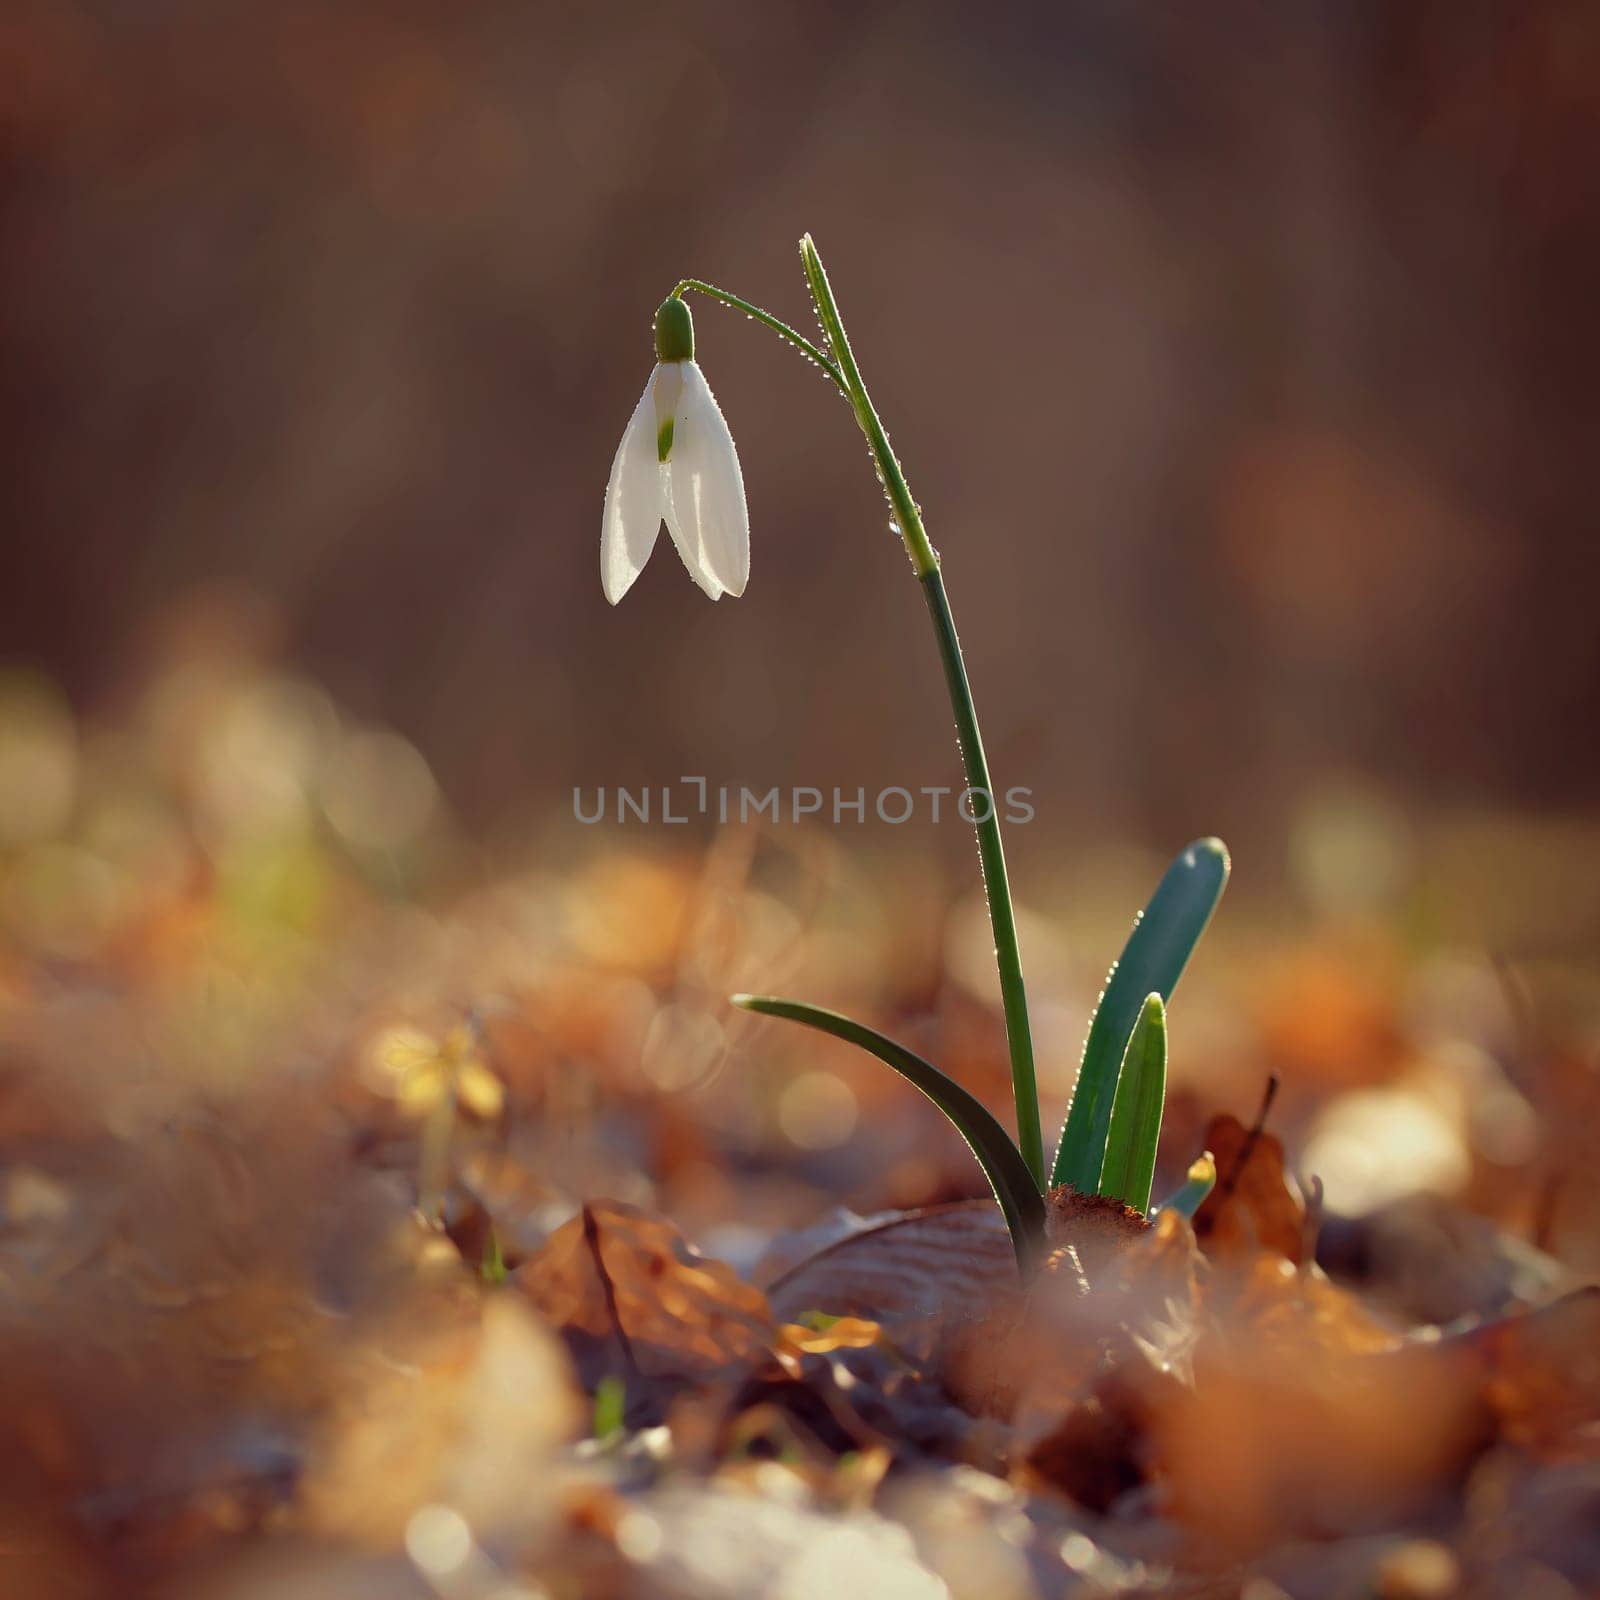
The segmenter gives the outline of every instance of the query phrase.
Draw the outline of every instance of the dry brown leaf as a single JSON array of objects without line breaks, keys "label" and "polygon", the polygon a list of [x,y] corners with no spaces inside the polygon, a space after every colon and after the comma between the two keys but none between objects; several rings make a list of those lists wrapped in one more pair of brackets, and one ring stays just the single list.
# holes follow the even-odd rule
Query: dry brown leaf
[{"label": "dry brown leaf", "polygon": [[[1558,1461],[1592,1457],[1600,1400],[1600,1289],[1583,1290],[1535,1313],[1510,1318],[1437,1342],[1407,1342],[1320,1274],[1262,1254],[1222,1319],[1209,1324],[1196,1356],[1193,1385],[1169,1388],[1152,1406],[1149,1387],[1112,1391],[1122,1407],[1106,1406],[1112,1422],[1134,1420],[1149,1428],[1159,1474],[1168,1485],[1176,1513],[1196,1530],[1231,1547],[1258,1547],[1280,1536],[1325,1536],[1400,1524],[1453,1484],[1497,1434],[1520,1449]],[[1075,1471],[1081,1474],[1085,1428],[1079,1418]]]},{"label": "dry brown leaf", "polygon": [[1200,1537],[1234,1549],[1256,1548],[1285,1535],[1324,1537],[1403,1523],[1458,1477],[1492,1435],[1492,1421],[1482,1400],[1474,1363],[1441,1346],[1412,1347],[1379,1355],[1339,1353],[1235,1327],[1208,1339],[1196,1360],[1193,1387],[1174,1388],[1149,1416],[1157,1471],[1166,1483],[1174,1513]]},{"label": "dry brown leaf", "polygon": [[856,1317],[839,1317],[829,1322],[824,1328],[818,1329],[799,1324],[786,1324],[779,1331],[779,1342],[781,1350],[791,1350],[797,1354],[830,1354],[838,1350],[866,1348],[879,1342],[883,1336],[881,1327],[876,1323]]},{"label": "dry brown leaf", "polygon": [[1231,1315],[1249,1326],[1252,1338],[1302,1352],[1310,1359],[1395,1350],[1402,1342],[1399,1332],[1373,1315],[1357,1297],[1331,1282],[1317,1267],[1299,1268],[1280,1256],[1264,1252],[1251,1263],[1230,1306]]},{"label": "dry brown leaf", "polygon": [[1471,1213],[1438,1195],[1416,1194],[1358,1216],[1325,1218],[1317,1239],[1317,1260],[1334,1277],[1406,1324],[1443,1324],[1464,1317],[1499,1317],[1528,1304],[1542,1304],[1579,1284],[1566,1265],[1488,1219]]},{"label": "dry brown leaf", "polygon": [[1588,1287],[1538,1311],[1492,1324],[1465,1337],[1485,1353],[1488,1363],[1486,1392],[1506,1438],[1524,1449],[1555,1457],[1596,1452],[1596,1430],[1600,1425],[1600,1287]]},{"label": "dry brown leaf", "polygon": [[[1212,1282],[1192,1355],[1192,1381],[1166,1387],[1152,1405],[1148,1385],[1141,1392],[1155,1473],[1165,1481],[1178,1515],[1204,1536],[1230,1547],[1259,1545],[1275,1537],[1340,1534],[1399,1523],[1460,1473],[1493,1434],[1477,1360],[1440,1345],[1412,1345],[1314,1267],[1297,1267],[1283,1253],[1266,1248],[1245,1257],[1247,1217],[1230,1239],[1229,1264],[1237,1270]],[[1256,1182],[1242,1192],[1261,1209],[1289,1199],[1281,1181],[1281,1152],[1273,1141]],[[1244,1171],[1261,1159],[1252,1152]]]},{"label": "dry brown leaf", "polygon": [[[1123,1255],[1151,1231],[1143,1216],[1118,1203],[1060,1188],[1050,1198],[1046,1222],[1051,1252],[1036,1290],[1053,1305],[1050,1318],[1028,1318],[1004,1219],[994,1202],[972,1201],[914,1212],[853,1232],[778,1278],[769,1290],[777,1315],[794,1320],[810,1310],[869,1318],[888,1328],[926,1358],[962,1405],[977,1416],[1008,1418],[1016,1405],[1020,1374],[1037,1375],[1041,1367],[1032,1349],[1037,1332],[1048,1322],[1042,1342],[1050,1352],[1044,1368],[1055,1373],[1071,1351],[1094,1363],[1114,1297],[1090,1297],[1090,1288],[1119,1269]],[[1063,1343],[1060,1324],[1077,1319],[1075,1337]]]},{"label": "dry brown leaf", "polygon": [[1259,1251],[1270,1251],[1297,1264],[1303,1257],[1305,1212],[1287,1184],[1283,1146],[1276,1137],[1259,1129],[1250,1129],[1229,1113],[1215,1116],[1208,1125],[1203,1143],[1214,1157],[1219,1179],[1194,1217],[1194,1231],[1206,1255],[1213,1258],[1250,1259]]},{"label": "dry brown leaf", "polygon": [[[1061,1189],[1051,1196],[1048,1225],[1052,1250],[1033,1294],[1051,1314],[1029,1317],[1002,1215],[992,1202],[968,1202],[916,1212],[851,1233],[780,1277],[770,1291],[778,1315],[793,1318],[812,1310],[874,1318],[922,1367],[909,1381],[873,1372],[852,1359],[855,1383],[845,1389],[873,1427],[892,1439],[912,1438],[923,1448],[976,1460],[994,1447],[984,1444],[983,1427],[953,1417],[941,1388],[971,1417],[1005,1420],[1016,1407],[1019,1388],[1046,1371],[1060,1375],[1060,1389],[1070,1389],[1102,1362],[1121,1301],[1110,1289],[1124,1258],[1153,1232],[1142,1217],[1118,1203]],[[1107,1293],[1090,1295],[1091,1284],[1107,1286]],[[876,1404],[881,1396],[891,1401],[887,1414]]]},{"label": "dry brown leaf", "polygon": [[[1106,1510],[1121,1494],[1163,1471],[1184,1495],[1190,1473],[1199,1483],[1202,1527],[1213,1514],[1203,1462],[1209,1449],[1238,1494],[1220,1531],[1248,1543],[1299,1503],[1314,1506],[1315,1462],[1299,1460],[1296,1449],[1315,1455],[1319,1428],[1331,1452],[1329,1485],[1335,1503],[1347,1492],[1340,1471],[1359,1489],[1366,1455],[1385,1456],[1384,1409],[1405,1387],[1389,1377],[1396,1369],[1355,1364],[1401,1347],[1399,1334],[1372,1319],[1354,1297],[1276,1254],[1259,1253],[1244,1272],[1217,1281],[1205,1272],[1187,1223],[1168,1212],[1138,1240],[1122,1248],[1080,1304],[1050,1303],[1060,1275],[1043,1275],[1027,1321],[1005,1351],[1005,1362],[1030,1376],[1014,1420],[1026,1481],[1045,1481],[1092,1509]],[[1462,1405],[1473,1419],[1481,1416],[1470,1371],[1433,1351],[1413,1357],[1461,1376]],[[1453,1418],[1422,1381],[1418,1402],[1434,1422],[1442,1408],[1447,1438]],[[1403,1470],[1383,1481],[1387,1492],[1402,1493],[1408,1480]],[[1434,1479],[1420,1464],[1411,1476],[1426,1489]],[[1456,1450],[1445,1457],[1452,1466],[1465,1458]]]},{"label": "dry brown leaf", "polygon": [[997,1301],[1015,1297],[1019,1288],[1015,1260],[1003,1216],[993,1201],[970,1201],[909,1212],[853,1234],[815,1254],[775,1280],[768,1291],[774,1313],[783,1321],[795,1321],[808,1311],[868,1318],[887,1326],[928,1318],[969,1319],[985,1316]]},{"label": "dry brown leaf", "polygon": [[862,1216],[840,1205],[802,1227],[782,1230],[767,1240],[748,1276],[757,1286],[768,1292],[779,1281],[818,1254],[856,1235],[886,1223],[899,1221],[906,1213],[892,1208]]},{"label": "dry brown leaf", "polygon": [[765,1297],[719,1262],[698,1256],[669,1221],[617,1202],[594,1202],[561,1228],[515,1273],[513,1281],[541,1315],[566,1337],[588,1387],[608,1372],[635,1379],[707,1379],[766,1358],[776,1338],[777,1325]]},{"label": "dry brown leaf", "polygon": [[723,1454],[748,1448],[761,1439],[769,1453],[785,1453],[788,1442],[804,1441],[831,1454],[882,1451],[896,1459],[915,1460],[933,1456],[995,1465],[994,1441],[954,1399],[932,1365],[921,1362],[881,1335],[868,1343],[846,1343],[830,1350],[783,1349],[780,1360],[757,1369],[738,1394],[732,1420],[721,1432]]}]

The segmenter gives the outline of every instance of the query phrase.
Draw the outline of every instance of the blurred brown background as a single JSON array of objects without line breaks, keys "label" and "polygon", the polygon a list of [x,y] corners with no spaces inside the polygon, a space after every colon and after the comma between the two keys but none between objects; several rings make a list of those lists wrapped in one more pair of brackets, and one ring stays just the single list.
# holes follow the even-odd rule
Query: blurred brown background
[{"label": "blurred brown background", "polygon": [[[1213,829],[1268,877],[1309,796],[1352,789],[1440,812],[1517,809],[1581,816],[1600,798],[1600,632],[1594,625],[1595,284],[1600,266],[1600,11],[1586,4],[1205,6],[734,3],[543,5],[17,4],[1,26],[3,430],[9,449],[0,596],[0,656],[55,678],[82,708],[111,704],[177,627],[241,635],[423,751],[453,808],[480,834],[569,809],[572,785],[711,781],[913,786],[950,780],[949,719],[921,606],[847,412],[801,361],[731,313],[699,303],[700,355],[741,445],[755,535],[748,596],[712,609],[666,547],[618,612],[601,599],[596,558],[601,497],[616,440],[650,365],[649,313],[680,275],[701,275],[808,323],[794,238],[814,232],[946,568],[1000,782],[1032,785],[1041,818],[1013,842],[1025,872],[1071,827],[1113,830],[1164,849]],[[943,829],[940,847],[969,869],[965,830]]]}]

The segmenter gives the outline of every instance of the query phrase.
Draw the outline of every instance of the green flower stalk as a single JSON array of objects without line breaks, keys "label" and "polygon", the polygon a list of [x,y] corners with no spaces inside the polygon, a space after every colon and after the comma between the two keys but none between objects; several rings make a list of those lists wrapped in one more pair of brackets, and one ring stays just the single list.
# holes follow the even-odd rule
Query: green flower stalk
[{"label": "green flower stalk", "polygon": [[842,386],[863,432],[911,564],[921,583],[939,649],[969,789],[974,791],[977,836],[1004,1009],[1020,1149],[1025,1163],[1041,1188],[1044,1181],[1044,1160],[1032,1042],[1013,905],[994,794],[976,710],[938,557],[927,535],[920,512],[863,381],[824,268],[813,242],[808,234],[800,242],[801,258],[817,315],[835,361]]},{"label": "green flower stalk", "polygon": [[1034,1061],[1015,918],[994,794],[973,698],[937,554],[928,537],[920,513],[862,377],[818,252],[809,234],[800,241],[802,264],[827,349],[821,348],[766,311],[703,280],[685,279],[663,306],[681,305],[685,292],[697,291],[744,312],[798,348],[829,378],[847,400],[868,443],[877,474],[913,568],[922,585],[952,705],[974,814],[1005,1015],[1020,1150],[1035,1183],[1043,1187],[1045,1170]]},{"label": "green flower stalk", "polygon": [[[1017,1129],[1016,1146],[978,1101],[930,1064],[862,1025],[798,1001],[735,995],[736,1005],[800,1022],[867,1048],[930,1097],[968,1140],[1002,1205],[1024,1277],[1042,1256],[1046,1175],[1033,1049],[1014,908],[992,783],[972,692],[938,556],[862,375],[820,256],[808,234],[799,241],[803,271],[824,342],[820,346],[762,308],[700,279],[682,279],[656,314],[657,366],[619,447],[607,493],[602,540],[602,570],[606,596],[614,603],[638,575],[664,519],[685,563],[707,594],[740,593],[749,569],[748,515],[733,442],[695,362],[693,325],[683,296],[694,291],[741,311],[792,344],[826,376],[851,407],[927,606],[955,721],[977,838],[1005,1019]],[[1091,1032],[1073,1108],[1054,1167],[1053,1181],[1147,1205],[1165,1083],[1165,1003],[1225,881],[1227,856],[1214,841],[1202,841],[1179,859],[1199,868],[1174,887],[1166,880],[1130,943],[1124,979],[1111,982]]]}]

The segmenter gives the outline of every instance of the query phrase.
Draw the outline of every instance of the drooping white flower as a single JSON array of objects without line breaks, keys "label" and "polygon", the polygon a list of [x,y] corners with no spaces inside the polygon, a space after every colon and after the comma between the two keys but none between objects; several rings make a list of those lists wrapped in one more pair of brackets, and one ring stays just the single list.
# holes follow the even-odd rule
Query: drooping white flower
[{"label": "drooping white flower", "polygon": [[628,423],[615,456],[605,498],[601,550],[602,584],[607,600],[615,605],[636,580],[653,550],[663,520],[691,577],[713,599],[743,593],[749,575],[749,523],[741,470],[731,434],[694,355],[692,318],[685,303],[675,296],[663,303],[656,316],[657,364]]}]

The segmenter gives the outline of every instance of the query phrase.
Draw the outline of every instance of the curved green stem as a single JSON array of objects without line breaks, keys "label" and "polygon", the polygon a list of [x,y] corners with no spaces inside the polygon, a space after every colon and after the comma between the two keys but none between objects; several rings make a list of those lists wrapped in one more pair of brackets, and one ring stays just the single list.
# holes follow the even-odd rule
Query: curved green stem
[{"label": "curved green stem", "polygon": [[912,565],[923,585],[942,660],[968,783],[982,809],[976,830],[1003,1001],[1020,1148],[1029,1170],[1042,1190],[1046,1181],[1034,1060],[1015,921],[995,799],[973,699],[937,555],[927,535],[919,510],[863,381],[822,264],[809,234],[800,241],[801,257],[818,318],[838,364],[838,379],[856,414]]},{"label": "curved green stem", "polygon": [[894,513],[897,528],[919,578],[938,572],[938,556],[927,536],[917,507],[862,379],[819,256],[808,233],[799,241],[803,265],[820,323],[838,362],[841,384],[856,413],[858,423],[866,437],[880,481]]},{"label": "curved green stem", "polygon": [[850,392],[839,369],[826,353],[792,327],[754,304],[702,280],[684,279],[675,287],[673,295],[680,298],[687,289],[699,292],[741,311],[773,330],[815,362],[848,399]]},{"label": "curved green stem", "polygon": [[826,1009],[778,997],[735,994],[731,1003],[748,1011],[795,1021],[857,1045],[893,1068],[931,1100],[963,1136],[982,1167],[1005,1217],[1025,1287],[1046,1253],[1046,1208],[1036,1180],[1003,1128],[982,1103],[926,1060],[865,1025]]}]

